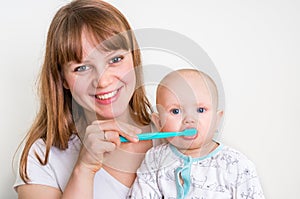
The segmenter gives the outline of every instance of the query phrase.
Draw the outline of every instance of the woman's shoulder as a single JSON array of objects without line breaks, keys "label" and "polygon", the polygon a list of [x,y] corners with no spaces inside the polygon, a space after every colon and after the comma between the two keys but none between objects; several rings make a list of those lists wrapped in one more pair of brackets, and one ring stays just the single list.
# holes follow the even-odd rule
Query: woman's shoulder
[{"label": "woman's shoulder", "polygon": [[[68,148],[63,150],[53,146],[50,149],[49,158],[49,162],[50,162],[52,158],[56,158],[61,156],[65,156],[69,154],[75,154],[79,152],[81,146],[81,142],[78,136],[74,134],[69,138],[68,144]],[[42,160],[45,156],[46,148],[46,144],[44,140],[41,138],[40,138],[36,140],[31,147],[29,152],[29,156],[33,156],[31,157],[38,155]]]},{"label": "woman's shoulder", "polygon": [[[58,148],[53,146],[50,148],[48,160],[46,164],[42,164],[40,161],[45,161],[46,144],[43,139],[39,139],[34,142],[30,149],[28,156],[27,163],[28,175],[30,179],[32,184],[41,184],[59,188],[63,191],[70,176],[79,154],[81,144],[80,140],[77,135],[72,135],[68,142],[68,148],[64,150]],[[15,186],[25,183],[18,177],[16,181]]]},{"label": "woman's shoulder", "polygon": [[[70,149],[73,150],[78,148],[79,147],[80,149],[81,142],[79,138],[76,134],[72,134],[69,139],[68,142],[68,148],[66,149]],[[35,149],[44,150],[46,149],[46,144],[44,140],[45,139],[40,138],[38,139],[32,144],[31,149],[31,150]],[[53,146],[52,145],[51,150],[55,149],[59,149],[58,148]]]}]

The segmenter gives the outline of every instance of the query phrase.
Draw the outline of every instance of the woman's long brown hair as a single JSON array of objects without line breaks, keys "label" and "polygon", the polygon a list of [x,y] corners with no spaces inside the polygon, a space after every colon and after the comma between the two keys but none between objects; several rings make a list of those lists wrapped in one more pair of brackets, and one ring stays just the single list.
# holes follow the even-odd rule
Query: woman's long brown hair
[{"label": "woman's long brown hair", "polygon": [[[47,38],[45,55],[39,79],[38,93],[40,97],[40,104],[39,111],[32,125],[27,134],[25,141],[25,145],[21,155],[19,171],[21,178],[26,182],[30,181],[27,171],[27,159],[30,149],[34,142],[41,138],[44,140],[46,146],[45,153],[43,158],[36,154],[36,156],[42,165],[46,165],[48,162],[49,153],[52,146],[56,147],[62,150],[68,149],[68,142],[72,134],[76,133],[75,120],[79,119],[83,116],[82,109],[76,102],[72,101],[71,92],[63,87],[63,81],[62,66],[71,61],[80,63],[82,59],[82,48],[81,37],[83,30],[88,31],[95,40],[100,43],[115,35],[117,39],[108,40],[108,42],[103,42],[102,47],[107,50],[114,50],[120,48],[126,49],[131,51],[135,68],[141,68],[141,55],[134,35],[129,24],[123,15],[118,10],[108,3],[98,0],[75,0],[58,10],[51,23],[48,33]],[[145,90],[143,84],[142,71],[136,69],[137,87],[129,103],[133,113],[134,120],[142,125],[146,125],[150,123],[150,118],[151,106],[145,94]],[[124,34],[118,34],[124,32]]]}]

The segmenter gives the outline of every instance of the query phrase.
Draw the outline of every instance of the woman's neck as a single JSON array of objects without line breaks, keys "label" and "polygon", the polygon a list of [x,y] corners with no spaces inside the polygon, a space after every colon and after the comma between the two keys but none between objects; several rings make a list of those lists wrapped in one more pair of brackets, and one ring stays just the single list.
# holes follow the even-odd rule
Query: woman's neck
[{"label": "woman's neck", "polygon": [[132,112],[130,107],[128,106],[122,114],[115,117],[107,118],[105,118],[101,116],[94,112],[92,112],[88,110],[84,110],[84,115],[88,125],[97,120],[115,120],[117,121],[126,123],[137,126],[137,122],[135,122],[132,116]]}]

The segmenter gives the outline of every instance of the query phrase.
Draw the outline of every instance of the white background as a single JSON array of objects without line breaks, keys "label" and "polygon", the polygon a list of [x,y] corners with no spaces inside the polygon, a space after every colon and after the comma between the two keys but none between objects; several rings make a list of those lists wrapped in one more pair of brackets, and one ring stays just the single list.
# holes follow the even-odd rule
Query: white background
[{"label": "white background", "polygon": [[[266,197],[271,199],[296,198],[300,196],[300,157],[297,145],[299,138],[300,86],[300,60],[299,56],[300,48],[300,2],[295,0],[243,0],[218,0],[193,0],[189,1],[159,0],[146,1],[142,0],[115,1],[110,2],[122,11],[127,17],[133,28],[162,28],[172,30],[183,34],[195,41],[206,51],[216,66],[222,79],[226,97],[226,116],[222,136],[224,143],[233,147],[246,154],[256,165]],[[58,8],[67,2],[62,0],[42,1],[38,0],[16,1],[1,1],[0,14],[0,67],[1,71],[0,128],[1,137],[0,144],[0,198],[6,199],[17,198],[12,187],[15,177],[12,166],[12,158],[18,145],[29,127],[36,113],[37,107],[37,99],[35,83],[43,57],[46,35],[50,21]]]}]

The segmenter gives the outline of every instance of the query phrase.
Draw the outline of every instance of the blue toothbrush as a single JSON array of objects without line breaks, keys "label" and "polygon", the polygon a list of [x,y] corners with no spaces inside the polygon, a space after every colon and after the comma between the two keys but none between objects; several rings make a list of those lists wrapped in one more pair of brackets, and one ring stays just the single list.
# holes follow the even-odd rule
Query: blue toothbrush
[{"label": "blue toothbrush", "polygon": [[[197,130],[195,129],[185,129],[184,131],[178,132],[157,132],[147,133],[137,134],[139,140],[148,140],[164,138],[179,136],[191,136],[196,134],[197,132]],[[128,142],[128,141],[125,137],[121,136],[120,137],[120,141],[123,142]]]}]

